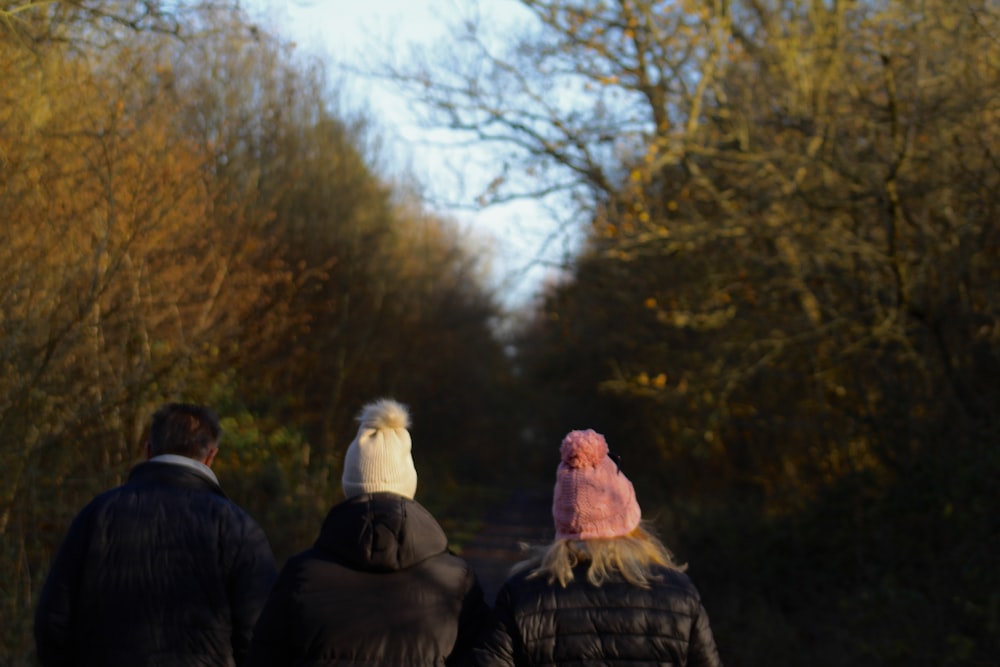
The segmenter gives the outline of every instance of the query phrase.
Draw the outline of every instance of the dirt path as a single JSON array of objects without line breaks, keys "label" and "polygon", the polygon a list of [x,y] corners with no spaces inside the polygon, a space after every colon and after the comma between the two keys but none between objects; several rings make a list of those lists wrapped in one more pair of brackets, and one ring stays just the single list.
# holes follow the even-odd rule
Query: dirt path
[{"label": "dirt path", "polygon": [[488,512],[482,527],[475,537],[463,546],[462,555],[476,571],[488,602],[492,604],[498,591],[509,572],[510,567],[525,557],[519,544],[524,543],[532,545],[548,543],[552,539],[553,533],[551,514],[551,490],[532,490],[520,489],[513,491],[507,501],[496,506]]}]

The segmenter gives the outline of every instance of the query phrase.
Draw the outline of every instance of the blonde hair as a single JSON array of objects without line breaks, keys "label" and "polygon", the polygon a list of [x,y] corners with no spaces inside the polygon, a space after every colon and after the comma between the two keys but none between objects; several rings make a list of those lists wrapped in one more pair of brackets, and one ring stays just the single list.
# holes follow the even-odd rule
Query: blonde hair
[{"label": "blonde hair", "polygon": [[660,578],[653,568],[660,567],[682,571],[688,566],[676,564],[671,553],[655,534],[651,526],[644,521],[628,534],[623,537],[582,540],[562,539],[537,549],[532,557],[518,564],[513,568],[514,572],[530,570],[529,578],[545,577],[550,585],[558,582],[564,589],[574,578],[574,568],[581,563],[587,563],[586,578],[589,583],[599,587],[605,582],[619,577],[636,586],[647,588]]}]

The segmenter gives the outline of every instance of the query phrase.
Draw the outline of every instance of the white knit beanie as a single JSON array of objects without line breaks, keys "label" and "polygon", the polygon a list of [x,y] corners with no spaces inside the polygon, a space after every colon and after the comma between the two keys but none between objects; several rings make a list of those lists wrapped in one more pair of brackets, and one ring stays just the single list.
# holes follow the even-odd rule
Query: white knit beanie
[{"label": "white knit beanie", "polygon": [[348,448],[345,458],[342,479],[343,492],[347,498],[367,493],[389,492],[411,499],[415,496],[417,476],[411,452],[411,438],[407,428],[409,424],[409,415],[407,407],[391,399],[381,399],[365,405],[358,418],[360,425],[357,435]]}]

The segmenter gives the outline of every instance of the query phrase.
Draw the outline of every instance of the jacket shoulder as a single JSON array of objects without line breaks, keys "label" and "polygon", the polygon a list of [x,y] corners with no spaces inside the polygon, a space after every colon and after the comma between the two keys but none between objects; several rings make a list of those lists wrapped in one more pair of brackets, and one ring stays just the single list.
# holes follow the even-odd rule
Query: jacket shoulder
[{"label": "jacket shoulder", "polygon": [[658,580],[651,586],[655,589],[659,589],[676,597],[688,599],[697,604],[701,604],[701,596],[699,591],[690,577],[684,572],[679,570],[668,568],[662,568],[658,573]]}]

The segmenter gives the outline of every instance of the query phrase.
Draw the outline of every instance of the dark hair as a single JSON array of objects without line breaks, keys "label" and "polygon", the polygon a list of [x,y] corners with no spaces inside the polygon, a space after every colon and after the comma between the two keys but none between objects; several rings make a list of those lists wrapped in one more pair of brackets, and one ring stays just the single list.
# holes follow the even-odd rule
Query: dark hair
[{"label": "dark hair", "polygon": [[221,429],[217,415],[209,408],[193,404],[171,403],[160,407],[153,416],[150,435],[150,451],[153,456],[164,454],[176,454],[194,458],[203,458],[216,446],[221,434]]}]

